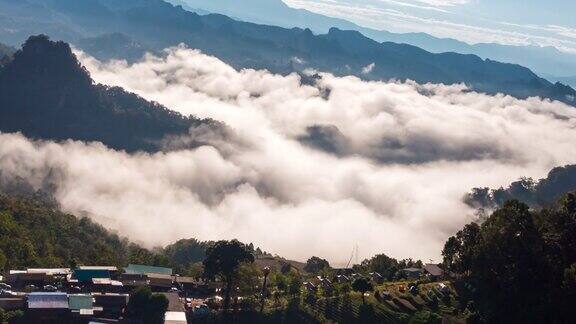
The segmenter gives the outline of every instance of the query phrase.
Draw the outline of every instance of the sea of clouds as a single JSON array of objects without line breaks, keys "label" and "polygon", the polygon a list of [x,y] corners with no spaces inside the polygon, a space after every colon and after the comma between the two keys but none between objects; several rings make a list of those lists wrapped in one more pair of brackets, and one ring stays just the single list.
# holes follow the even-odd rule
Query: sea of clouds
[{"label": "sea of clouds", "polygon": [[[253,70],[238,71],[218,59],[181,46],[166,50],[163,56],[147,56],[135,64],[117,61],[103,63],[81,52],[75,52],[97,83],[120,86],[183,114],[211,118],[225,123],[230,129],[230,138],[214,140],[213,145],[190,149],[173,149],[153,154],[114,151],[98,143],[32,141],[18,134],[0,134],[0,167],[3,177],[22,177],[38,188],[49,182],[55,187],[55,197],[65,211],[86,216],[148,247],[169,244],[181,238],[208,240],[237,238],[288,258],[303,260],[313,255],[325,257],[335,264],[345,264],[354,246],[359,246],[359,260],[382,252],[394,257],[441,261],[440,252],[446,239],[474,217],[474,211],[462,202],[463,195],[473,187],[506,185],[521,176],[542,177],[553,167],[576,162],[576,109],[560,103],[537,99],[519,100],[504,95],[490,96],[471,92],[462,85],[420,85],[410,82],[366,82],[354,77],[340,77],[309,71],[304,83],[297,74],[284,76]],[[191,130],[190,136],[196,136],[202,130]]]}]

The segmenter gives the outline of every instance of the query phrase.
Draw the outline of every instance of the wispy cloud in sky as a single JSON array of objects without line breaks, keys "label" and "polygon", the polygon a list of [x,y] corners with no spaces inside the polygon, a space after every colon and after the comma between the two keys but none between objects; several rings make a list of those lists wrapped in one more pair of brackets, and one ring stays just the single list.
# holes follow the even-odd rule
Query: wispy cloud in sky
[{"label": "wispy cloud in sky", "polygon": [[[471,6],[478,3],[466,0],[324,0],[284,0],[288,4],[294,7],[303,8],[326,15],[350,20],[362,26],[398,32],[424,32],[440,37],[457,39],[471,44],[482,43],[496,43],[510,45],[521,45],[552,46],[566,52],[576,53],[576,29],[556,23],[538,24],[495,21],[488,16],[483,18],[482,14],[487,14]],[[508,17],[510,21],[517,21],[519,17]],[[497,4],[492,9],[498,10]]]}]

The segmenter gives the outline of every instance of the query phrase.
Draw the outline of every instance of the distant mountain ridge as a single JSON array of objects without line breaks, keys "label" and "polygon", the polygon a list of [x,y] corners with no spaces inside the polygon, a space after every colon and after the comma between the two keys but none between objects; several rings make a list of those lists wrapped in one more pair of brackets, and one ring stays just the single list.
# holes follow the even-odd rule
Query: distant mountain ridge
[{"label": "distant mountain ridge", "polygon": [[[561,84],[553,84],[539,77],[528,69],[521,66],[480,59],[476,56],[451,53],[433,54],[411,45],[388,43],[379,43],[357,32],[331,28],[327,34],[317,36],[309,29],[289,29],[237,21],[225,16],[213,14],[201,16],[159,0],[86,0],[81,2],[70,0],[23,0],[17,3],[6,0],[0,0],[0,11],[14,12],[12,21],[18,21],[19,13],[33,11],[39,28],[53,21],[53,17],[65,17],[70,30],[76,30],[80,35],[71,38],[81,44],[81,39],[106,34],[120,33],[126,35],[125,43],[111,43],[108,52],[118,51],[116,47],[125,47],[127,43],[137,43],[151,50],[158,50],[181,43],[215,56],[237,68],[267,69],[273,72],[284,74],[311,68],[340,75],[355,75],[367,80],[410,79],[422,83],[428,82],[449,84],[466,83],[474,90],[489,93],[500,92],[518,97],[539,96],[574,104],[576,91]],[[13,24],[12,29],[23,32],[24,28],[34,29],[36,26]],[[64,37],[68,33],[59,33]]]},{"label": "distant mountain ridge", "polygon": [[[379,42],[390,42],[410,44],[434,53],[452,52],[477,55],[483,58],[509,63],[515,63],[528,67],[537,73],[555,80],[564,77],[576,75],[576,54],[563,53],[552,47],[524,46],[503,45],[494,43],[483,43],[472,45],[451,38],[440,38],[424,33],[396,33],[363,27],[349,21],[342,19],[330,17],[303,9],[298,9],[290,7],[281,0],[244,0],[245,5],[239,7],[236,0],[169,0],[173,3],[187,3],[188,7],[201,8],[214,13],[220,13],[249,22],[275,25],[287,28],[309,28],[316,33],[326,33],[333,27],[345,30],[355,30]],[[576,86],[576,80],[570,79],[564,79],[572,86]]]},{"label": "distant mountain ridge", "polygon": [[130,151],[156,151],[161,149],[165,139],[171,136],[187,135],[191,127],[207,126],[207,130],[221,127],[216,122],[186,117],[167,109],[159,104],[147,101],[118,87],[109,87],[93,83],[88,72],[81,66],[67,44],[62,42],[53,42],[44,36],[35,36],[30,38],[14,56],[13,60],[0,70],[0,132],[21,132],[29,137],[58,140],[72,139],[86,141],[99,141],[114,149]]}]

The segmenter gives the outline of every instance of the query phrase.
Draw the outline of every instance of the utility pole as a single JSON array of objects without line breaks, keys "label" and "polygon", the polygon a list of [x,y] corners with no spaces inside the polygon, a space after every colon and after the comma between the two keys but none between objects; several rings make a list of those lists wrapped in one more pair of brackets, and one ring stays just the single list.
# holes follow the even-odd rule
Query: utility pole
[{"label": "utility pole", "polygon": [[265,301],[266,290],[267,278],[270,272],[270,268],[269,267],[265,267],[263,270],[264,276],[263,285],[261,295],[261,304],[260,313],[263,313]]}]

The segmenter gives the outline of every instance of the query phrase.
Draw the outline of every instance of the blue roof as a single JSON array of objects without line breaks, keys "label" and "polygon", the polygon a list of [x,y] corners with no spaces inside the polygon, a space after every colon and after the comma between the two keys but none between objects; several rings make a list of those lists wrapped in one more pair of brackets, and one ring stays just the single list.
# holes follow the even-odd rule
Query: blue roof
[{"label": "blue roof", "polygon": [[173,273],[171,268],[161,267],[149,266],[143,265],[129,264],[129,265],[126,269],[125,267],[125,272],[128,274],[149,274],[147,273],[157,274],[172,275],[172,272]]},{"label": "blue roof", "polygon": [[49,293],[45,292],[41,292],[37,293],[32,293],[28,294],[28,309],[69,309],[68,297],[66,293],[54,292]]},{"label": "blue roof", "polygon": [[78,280],[79,282],[83,282],[92,281],[92,279],[97,278],[110,278],[110,271],[106,270],[90,270],[76,269],[74,272],[73,278]]}]

